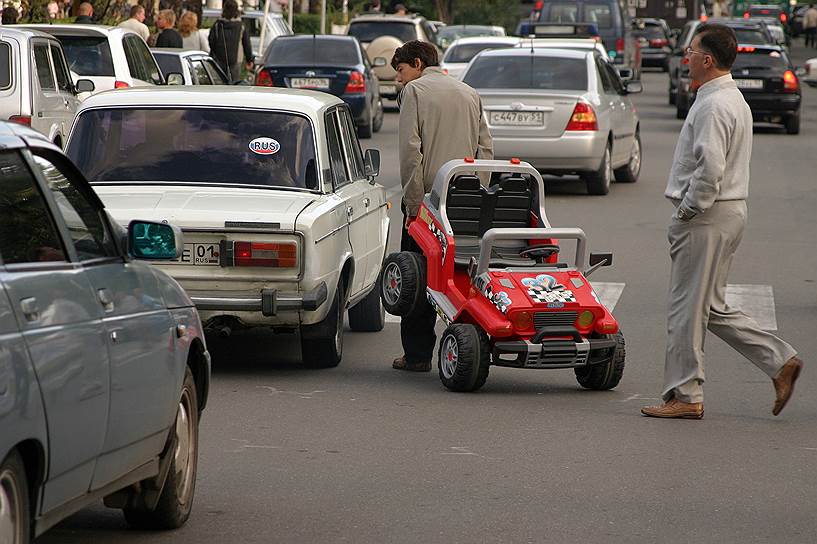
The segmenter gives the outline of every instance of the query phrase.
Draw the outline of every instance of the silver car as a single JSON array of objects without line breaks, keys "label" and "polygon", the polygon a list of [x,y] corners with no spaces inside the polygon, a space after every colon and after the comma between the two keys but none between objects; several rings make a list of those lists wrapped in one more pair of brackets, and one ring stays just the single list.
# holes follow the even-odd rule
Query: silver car
[{"label": "silver car", "polygon": [[579,175],[585,180],[589,194],[601,195],[609,193],[611,181],[636,182],[640,172],[642,155],[638,117],[628,95],[642,90],[640,81],[622,82],[613,66],[596,51],[576,51],[534,47],[484,51],[472,60],[462,80],[477,90],[481,97],[485,116],[494,141],[495,159],[522,158],[544,173],[559,175]]},{"label": "silver car", "polygon": [[[153,48],[151,51],[169,84],[196,85],[230,85],[229,78],[210,55],[203,51],[174,49],[168,48]],[[174,81],[173,73],[181,76],[178,81]]]},{"label": "silver car", "polygon": [[180,229],[167,224],[140,220],[131,222],[127,231],[116,226],[86,180],[59,149],[33,130],[10,123],[0,123],[0,388],[0,544],[25,544],[74,512],[102,498],[107,506],[123,509],[126,519],[133,527],[170,529],[183,525],[191,511],[196,478],[199,416],[206,403],[210,374],[210,360],[197,310],[179,285],[165,273],[136,259],[175,259],[183,247]]}]

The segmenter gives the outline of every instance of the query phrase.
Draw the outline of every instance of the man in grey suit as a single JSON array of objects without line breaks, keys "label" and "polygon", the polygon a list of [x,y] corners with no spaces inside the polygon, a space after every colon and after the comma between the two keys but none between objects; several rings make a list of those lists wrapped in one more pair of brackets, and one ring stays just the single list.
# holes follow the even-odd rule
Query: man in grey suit
[{"label": "man in grey suit", "polygon": [[662,405],[641,408],[642,414],[652,417],[698,419],[703,417],[704,339],[707,328],[748,359],[771,378],[776,392],[773,414],[778,415],[788,401],[803,365],[792,346],[760,328],[754,320],[726,304],[725,297],[728,272],[746,226],[749,171],[752,146],[752,114],[729,72],[737,54],[737,43],[734,31],[725,25],[705,24],[700,27],[685,53],[691,77],[699,86],[696,99],[683,126],[677,145],[665,195],[676,209],[668,233],[672,261],[668,316],[668,335]]}]

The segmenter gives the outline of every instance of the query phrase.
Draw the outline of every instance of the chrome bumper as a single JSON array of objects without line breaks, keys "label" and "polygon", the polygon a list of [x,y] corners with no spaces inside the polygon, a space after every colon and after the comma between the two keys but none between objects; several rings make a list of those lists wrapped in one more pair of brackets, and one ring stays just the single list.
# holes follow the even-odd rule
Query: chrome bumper
[{"label": "chrome bumper", "polygon": [[321,282],[317,287],[309,291],[300,293],[282,292],[276,289],[263,289],[258,296],[248,297],[230,297],[217,295],[191,294],[191,299],[199,310],[238,311],[260,312],[265,316],[274,316],[283,311],[315,311],[327,300],[328,292],[325,282]]}]

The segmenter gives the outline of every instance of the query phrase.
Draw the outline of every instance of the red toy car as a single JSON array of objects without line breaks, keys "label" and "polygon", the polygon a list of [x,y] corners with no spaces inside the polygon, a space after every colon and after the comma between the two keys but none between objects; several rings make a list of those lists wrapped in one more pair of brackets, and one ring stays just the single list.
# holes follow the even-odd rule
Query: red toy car
[{"label": "red toy car", "polygon": [[[387,312],[402,316],[411,315],[421,297],[426,297],[447,325],[440,342],[438,367],[440,379],[452,391],[476,391],[486,382],[490,365],[523,368],[573,368],[580,386],[603,391],[615,387],[622,377],[625,361],[625,343],[616,320],[601,302],[586,277],[598,267],[612,264],[612,253],[590,254],[589,268],[585,268],[586,236],[579,228],[551,228],[544,211],[544,184],[537,170],[516,158],[509,161],[467,159],[447,162],[436,175],[435,182],[408,231],[424,253],[400,252],[387,256],[381,273],[380,294]],[[572,263],[562,262],[558,240],[577,240]],[[486,188],[475,173],[491,174],[493,182]]]}]

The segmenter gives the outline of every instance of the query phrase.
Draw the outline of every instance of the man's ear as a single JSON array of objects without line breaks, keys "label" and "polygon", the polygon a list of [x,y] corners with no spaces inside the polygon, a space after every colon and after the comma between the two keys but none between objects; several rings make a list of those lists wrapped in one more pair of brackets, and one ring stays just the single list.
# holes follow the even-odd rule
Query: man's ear
[{"label": "man's ear", "polygon": [[418,58],[416,58],[414,59],[413,68],[420,70],[424,69],[423,68],[423,64],[422,61]]}]

